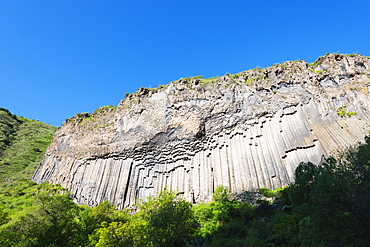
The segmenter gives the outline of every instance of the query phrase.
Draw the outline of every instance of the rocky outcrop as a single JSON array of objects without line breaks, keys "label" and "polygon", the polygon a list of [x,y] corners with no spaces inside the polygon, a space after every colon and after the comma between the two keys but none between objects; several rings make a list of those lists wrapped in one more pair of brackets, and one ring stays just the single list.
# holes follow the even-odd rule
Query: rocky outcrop
[{"label": "rocky outcrop", "polygon": [[184,198],[194,203],[209,200],[215,187],[226,184],[234,193],[265,187],[274,189],[289,184],[294,178],[294,170],[301,161],[319,162],[321,158],[363,140],[369,129],[370,96],[368,91],[370,83],[370,58],[358,55],[329,54],[319,58],[314,64],[308,64],[304,61],[287,62],[264,69],[254,69],[237,74],[208,79],[192,78],[182,79],[156,89],[141,88],[135,94],[129,95],[116,107],[101,107],[91,114],[79,114],[65,122],[57,131],[44,159],[33,176],[34,181],[56,183],[68,188],[77,203],[94,206],[103,200],[109,200],[120,208],[132,206],[137,198],[145,198],[166,187],[182,193]]}]

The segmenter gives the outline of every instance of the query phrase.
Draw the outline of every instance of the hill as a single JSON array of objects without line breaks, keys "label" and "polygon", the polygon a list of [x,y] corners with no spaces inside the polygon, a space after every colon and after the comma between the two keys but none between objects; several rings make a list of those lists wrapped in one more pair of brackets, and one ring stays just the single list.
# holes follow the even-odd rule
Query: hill
[{"label": "hill", "polygon": [[301,161],[310,161],[318,165],[322,156],[328,156],[351,145],[362,142],[369,129],[370,85],[370,58],[359,55],[327,54],[311,64],[304,61],[289,61],[266,68],[259,68],[234,74],[227,74],[221,77],[203,79],[199,77],[181,79],[154,89],[141,88],[121,101],[117,107],[102,107],[91,113],[81,113],[66,121],[57,132],[33,178],[38,183],[45,181],[61,185],[69,189],[74,200],[81,204],[94,206],[105,200],[109,200],[119,208],[129,207],[136,203],[137,198],[142,199],[160,192],[164,188],[177,191],[189,202],[196,203],[209,200],[218,185],[228,186],[233,194],[265,188],[276,189],[294,181],[294,171]]},{"label": "hill", "polygon": [[56,128],[41,122],[20,117],[10,113],[7,109],[0,108],[0,180],[3,180],[17,172],[30,168],[31,172],[38,164],[38,163],[42,158],[46,148],[52,140]]},{"label": "hill", "polygon": [[56,128],[41,122],[13,115],[8,109],[0,108],[0,199],[2,206],[11,211],[17,211],[16,207],[26,207],[32,204],[29,200],[35,192],[31,189],[36,184],[31,181],[31,177],[42,158],[47,147],[52,140]]}]

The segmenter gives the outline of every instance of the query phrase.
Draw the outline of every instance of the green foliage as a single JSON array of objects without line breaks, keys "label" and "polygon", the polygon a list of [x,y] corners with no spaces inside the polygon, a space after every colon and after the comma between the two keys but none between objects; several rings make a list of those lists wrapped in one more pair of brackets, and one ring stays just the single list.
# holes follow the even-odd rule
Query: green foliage
[{"label": "green foliage", "polygon": [[356,149],[352,149],[338,158],[326,158],[320,165],[316,166],[310,163],[303,163],[296,169],[296,181],[292,185],[288,187],[288,196],[293,209],[292,212],[296,223],[294,228],[299,229],[299,239],[302,245],[319,246],[323,245],[328,246],[360,246],[369,241],[370,231],[370,211],[368,206],[370,202],[368,190],[370,189],[369,162],[370,140],[366,137],[366,143],[360,146]]},{"label": "green foliage", "polygon": [[[78,113],[74,116],[72,118],[66,119],[66,123],[74,124],[78,124],[79,126],[83,126],[87,127],[86,129],[88,130],[96,128],[104,128],[110,125],[111,123],[109,122],[107,123],[105,116],[109,115],[108,114],[116,109],[116,107],[112,105],[107,105],[98,108],[91,113],[91,114],[87,112],[83,113]],[[101,124],[96,124],[99,123]]]},{"label": "green foliage", "polygon": [[[370,138],[366,138],[366,143],[356,148],[352,148],[338,158],[327,158],[319,165],[315,165],[309,162],[300,164],[295,172],[295,182],[283,189],[274,192],[268,189],[258,189],[263,196],[271,196],[277,200],[272,203],[260,199],[258,206],[240,207],[247,205],[246,203],[223,200],[214,201],[210,203],[197,205],[193,209],[201,226],[196,233],[206,241],[206,246],[353,246],[367,246],[369,242],[370,216],[370,211],[368,206],[370,202],[369,190],[370,174],[369,166],[370,160]],[[216,192],[225,191],[221,188]]]},{"label": "green foliage", "polygon": [[129,216],[126,210],[118,211],[115,208],[111,203],[107,201],[103,201],[97,206],[93,208],[85,207],[81,207],[79,215],[76,218],[76,227],[75,231],[76,233],[73,239],[72,244],[74,246],[94,246],[98,243],[99,239],[100,229],[106,229],[101,227],[102,225],[107,226],[112,223],[123,223],[129,220]]},{"label": "green foliage", "polygon": [[313,67],[316,66],[323,64],[322,63],[319,59],[313,62],[308,64],[308,65]]},{"label": "green foliage", "polygon": [[216,82],[217,82],[220,77],[221,76],[217,76],[215,77],[200,79],[200,83],[198,84],[203,84],[212,83],[212,84]]},{"label": "green foliage", "polygon": [[191,209],[191,204],[180,198],[173,192],[164,190],[156,197],[150,198],[139,205],[139,211],[125,222],[111,222],[110,224],[104,223],[97,233],[99,240],[96,246],[184,246],[184,240],[189,240],[197,227],[197,223]]},{"label": "green foliage", "polygon": [[183,78],[179,79],[185,81],[187,83],[188,83],[194,80],[203,80],[201,75],[197,75],[199,76],[195,76]]},{"label": "green foliage", "polygon": [[0,181],[4,181],[4,179],[18,171],[22,170],[31,164],[35,164],[43,156],[43,152],[52,139],[55,129],[55,127],[33,120],[31,120],[13,115],[7,109],[0,108]]},{"label": "green foliage", "polygon": [[195,238],[193,242],[197,241],[199,243],[207,243],[206,246],[246,246],[245,238],[247,235],[248,227],[248,223],[253,217],[255,208],[249,204],[231,200],[231,194],[227,186],[218,186],[215,190],[213,197],[214,200],[209,203],[202,203],[193,207],[193,210],[196,218],[200,225],[197,231],[197,238]]},{"label": "green foliage", "polygon": [[231,195],[228,187],[226,186],[220,185],[215,189],[212,199],[216,202],[224,203],[232,201],[231,200]]},{"label": "green foliage", "polygon": [[8,222],[9,220],[9,214],[4,210],[4,206],[2,205],[0,205],[0,226]]},{"label": "green foliage", "polygon": [[85,121],[91,119],[91,114],[87,112],[83,112],[85,113],[78,113],[74,116],[71,118],[66,119],[66,122],[69,123],[76,124],[80,124]]},{"label": "green foliage", "polygon": [[116,107],[112,105],[105,105],[107,106],[102,106],[96,109],[92,114],[93,115],[104,115],[108,112],[115,109]]},{"label": "green foliage", "polygon": [[5,208],[6,212],[8,212],[12,218],[15,218],[23,212],[33,206],[35,200],[35,196],[40,193],[46,191],[50,191],[48,192],[63,190],[59,185],[52,185],[45,183],[37,185],[32,181],[28,178],[18,178],[15,176],[25,177],[31,175],[26,173],[17,173],[5,182],[1,184],[0,191],[0,200]]},{"label": "green foliage", "polygon": [[357,115],[357,112],[349,111],[351,112],[347,112],[347,116],[349,116],[349,117]]},{"label": "green foliage", "polygon": [[[51,141],[56,128],[52,126],[37,121],[15,116],[5,109],[0,109],[0,129],[8,142],[4,142],[0,154],[0,200],[5,210],[11,219],[17,213],[33,205],[33,197],[45,185],[36,185],[30,179],[36,167],[41,160],[47,147]],[[4,130],[4,126],[10,127]]]},{"label": "green foliage", "polygon": [[347,106],[340,106],[342,107],[338,107],[336,111],[337,111],[338,116],[342,117],[346,116],[350,117],[358,114],[356,113],[358,112],[355,112],[351,111],[347,112]]},{"label": "green foliage", "polygon": [[201,236],[201,237],[205,238],[210,235],[217,230],[218,225],[218,221],[216,217],[214,212],[213,205],[204,203],[202,203],[193,207],[193,209],[195,216],[197,220],[200,224],[201,225],[200,229],[198,229],[197,235]]},{"label": "green foliage", "polygon": [[337,108],[337,112],[338,116],[343,117],[346,115],[346,106],[342,106]]},{"label": "green foliage", "polygon": [[253,78],[249,78],[245,80],[245,83],[249,86],[253,85],[253,81],[258,78],[256,77],[251,77]]},{"label": "green foliage", "polygon": [[138,219],[134,216],[132,220],[124,223],[122,222],[113,222],[108,225],[107,223],[103,223],[101,228],[99,228],[96,232],[99,237],[99,241],[94,245],[97,247],[106,247],[129,246],[153,246],[147,242],[144,235],[143,237],[143,233],[145,230],[145,223],[142,219]]},{"label": "green foliage", "polygon": [[40,193],[35,200],[36,207],[31,209],[26,213],[21,216],[17,219],[13,220],[7,224],[2,226],[0,230],[0,242],[1,246],[52,246],[63,246],[64,244],[69,242],[75,228],[74,218],[77,212],[78,207],[67,194],[52,193],[52,197],[49,193]]},{"label": "green foliage", "polygon": [[193,233],[197,224],[191,210],[191,204],[183,199],[177,197],[175,193],[164,190],[155,198],[151,198],[147,201],[142,203],[140,206],[140,210],[138,213],[138,217],[142,218],[146,223],[145,227],[146,239],[154,246],[179,246],[184,244],[183,239],[189,239]]},{"label": "green foliage", "polygon": [[280,191],[281,190],[273,190],[266,188],[259,188],[257,191],[262,195],[269,198],[274,198],[278,196]]},{"label": "green foliage", "polygon": [[1,158],[0,159],[0,181],[4,181],[4,179],[17,172],[21,171],[30,166],[35,167],[41,159],[46,148],[51,141],[55,130],[55,127],[50,126],[40,122],[34,120],[22,119],[22,123],[18,126],[16,130],[13,134],[13,139],[11,144],[5,149]]},{"label": "green foliage", "polygon": [[309,70],[315,73],[324,73],[327,71],[320,70],[316,70],[309,68]]},{"label": "green foliage", "polygon": [[260,82],[267,83],[269,82],[269,78],[267,77],[265,77],[261,75],[260,76],[256,76],[248,78],[245,81],[246,85],[250,86],[254,84],[255,83]]},{"label": "green foliage", "polygon": [[242,75],[238,74],[234,74],[230,76],[232,77],[230,78],[235,79],[237,79]]},{"label": "green foliage", "polygon": [[0,108],[0,158],[3,153],[5,149],[7,149],[11,144],[14,139],[14,134],[21,123],[21,121],[14,115],[9,112],[9,110],[2,108]]},{"label": "green foliage", "polygon": [[278,246],[300,246],[299,234],[298,219],[295,215],[289,214],[282,214],[278,216],[277,217],[278,221],[277,222],[274,226],[274,237],[276,242]]}]

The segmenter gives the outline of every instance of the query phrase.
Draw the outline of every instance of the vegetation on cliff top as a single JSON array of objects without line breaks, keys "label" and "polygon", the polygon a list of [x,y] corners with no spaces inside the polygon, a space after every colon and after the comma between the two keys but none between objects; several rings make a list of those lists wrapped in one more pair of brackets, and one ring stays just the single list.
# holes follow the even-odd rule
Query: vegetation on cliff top
[{"label": "vegetation on cliff top", "polygon": [[[326,59],[339,59],[349,57],[370,58],[368,57],[357,54],[350,54],[328,53],[320,57],[315,62],[309,63],[303,60],[287,61],[275,64],[269,67],[263,68],[258,66],[254,68],[234,74],[227,73],[222,76],[217,76],[208,78],[204,78],[200,75],[196,76],[191,76],[173,81],[165,85],[160,85],[154,88],[146,88],[142,87],[133,93],[125,93],[124,99],[127,103],[122,107],[129,110],[131,103],[135,101],[135,97],[138,97],[166,89],[171,83],[183,83],[190,89],[194,89],[198,86],[203,87],[220,87],[227,88],[233,85],[242,86],[254,87],[258,89],[266,89],[276,95],[276,84],[283,82],[291,83],[290,80],[289,75],[301,71],[302,67],[315,74],[319,75],[330,76],[321,66]],[[66,123],[78,124],[89,128],[90,129],[103,128],[109,126],[109,123],[100,120],[107,114],[115,109],[117,107],[111,105],[100,107],[91,113],[86,112],[82,113],[78,113],[73,117],[66,119]],[[367,91],[370,84],[369,80],[365,82],[358,78],[359,75],[364,75],[370,78],[370,70],[360,72],[355,79],[347,85],[350,90],[358,90]],[[277,74],[275,73],[285,75],[278,80],[272,79],[271,74]],[[355,115],[355,112],[350,112],[347,116]],[[274,69],[278,69],[278,71],[274,71]],[[284,72],[280,71],[282,68]]]},{"label": "vegetation on cliff top", "polygon": [[[186,84],[190,88],[194,89],[196,85],[203,86],[208,85],[213,87],[216,85],[221,85],[226,88],[234,84],[239,86],[244,85],[250,86],[265,87],[269,88],[271,86],[271,81],[268,75],[268,71],[274,69],[272,68],[281,67],[286,70],[285,74],[288,74],[300,69],[297,64],[305,64],[308,70],[316,74],[323,74],[327,71],[320,67],[323,63],[324,60],[331,56],[335,59],[339,59],[341,57],[345,57],[347,56],[352,57],[356,56],[359,57],[370,58],[357,54],[346,54],[332,53],[328,53],[323,56],[319,57],[316,61],[309,63],[303,60],[289,61],[284,62],[280,64],[275,64],[271,66],[266,68],[262,68],[258,66],[256,68],[243,71],[239,73],[233,74],[227,73],[223,76],[217,76],[208,78],[204,78],[200,75],[181,78],[166,85],[160,85],[155,88],[140,88],[137,92],[133,93],[125,93],[125,99],[130,98],[131,95],[140,95],[143,90],[147,91],[147,92],[159,90],[167,88],[171,83],[177,83],[181,82]],[[352,86],[351,89],[362,89],[361,85],[356,87]],[[283,81],[289,78],[283,78],[282,81]],[[369,71],[365,72],[370,75]],[[359,83],[356,80],[355,83]]]}]

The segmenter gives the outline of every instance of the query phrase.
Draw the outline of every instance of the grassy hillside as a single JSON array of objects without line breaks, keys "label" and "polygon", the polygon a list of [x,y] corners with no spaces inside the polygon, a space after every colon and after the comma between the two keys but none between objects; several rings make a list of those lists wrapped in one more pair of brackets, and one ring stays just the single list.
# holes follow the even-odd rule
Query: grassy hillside
[{"label": "grassy hillside", "polygon": [[42,159],[45,150],[51,141],[53,137],[56,128],[54,127],[38,121],[15,116],[5,109],[0,108],[0,181],[2,182],[14,174],[24,170],[33,170],[38,163]]},{"label": "grassy hillside", "polygon": [[10,145],[14,136],[13,135],[19,125],[20,125],[21,121],[14,115],[10,113],[7,109],[1,108],[0,109],[0,158],[4,152],[5,148],[6,150]]},{"label": "grassy hillside", "polygon": [[38,189],[39,185],[35,185],[30,179],[35,169],[41,160],[47,147],[52,139],[56,128],[41,122],[20,117],[10,113],[8,109],[0,108],[0,202],[6,209],[12,211],[19,207],[23,208],[27,202]]}]

